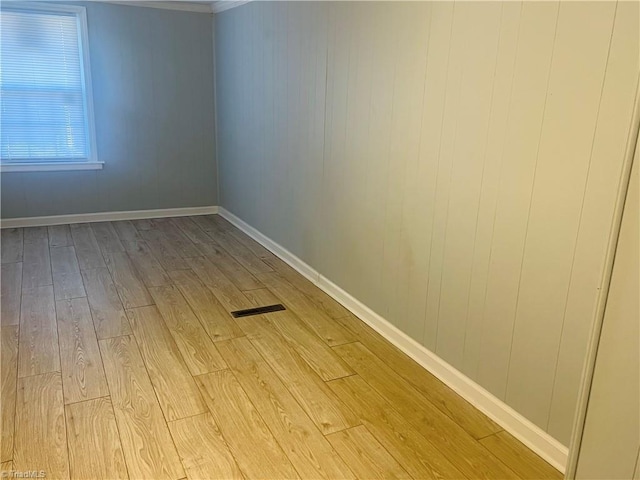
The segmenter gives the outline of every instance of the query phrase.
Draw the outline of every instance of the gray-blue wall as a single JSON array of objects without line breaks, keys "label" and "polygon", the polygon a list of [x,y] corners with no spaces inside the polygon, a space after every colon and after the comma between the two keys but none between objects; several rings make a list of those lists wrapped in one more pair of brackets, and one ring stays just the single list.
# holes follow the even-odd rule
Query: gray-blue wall
[{"label": "gray-blue wall", "polygon": [[217,205],[217,177],[215,158],[212,19],[208,14],[87,2],[81,4],[87,7],[98,156],[105,164],[104,169],[95,171],[71,171],[3,173],[1,177],[1,217],[7,218],[84,213]]},{"label": "gray-blue wall", "polygon": [[564,444],[569,443],[584,359],[595,313],[633,112],[639,68],[638,2],[299,2],[259,1],[223,12],[215,17],[220,205],[263,233]]}]

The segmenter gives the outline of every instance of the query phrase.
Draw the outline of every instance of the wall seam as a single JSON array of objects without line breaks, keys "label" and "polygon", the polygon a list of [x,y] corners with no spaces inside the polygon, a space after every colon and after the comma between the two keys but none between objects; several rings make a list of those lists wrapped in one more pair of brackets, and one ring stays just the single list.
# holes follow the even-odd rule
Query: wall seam
[{"label": "wall seam", "polygon": [[613,36],[615,27],[615,21],[617,14],[617,8],[618,4],[616,2],[613,18],[606,60],[605,60],[600,91],[600,96],[596,113],[596,119],[594,124],[588,165],[582,195],[582,199],[579,218],[573,248],[573,253],[569,275],[569,280],[566,293],[558,349],[553,377],[553,385],[549,402],[548,415],[545,430],[549,431],[549,426],[551,422],[551,413],[556,391],[555,387],[560,361],[560,354],[562,347],[562,342],[565,332],[565,325],[574,269],[577,253],[577,249],[584,212],[584,208],[593,158],[593,153],[604,91],[605,86]]},{"label": "wall seam", "polygon": [[549,87],[552,74],[553,60],[555,51],[558,28],[560,17],[560,11],[561,5],[558,5],[554,30],[554,36],[552,49],[549,64],[549,71],[547,76],[545,100],[542,115],[536,154],[535,166],[531,188],[531,195],[529,202],[525,232],[525,237],[522,249],[522,256],[520,264],[518,284],[514,317],[509,345],[509,359],[507,363],[507,376],[502,397],[507,401],[509,379],[511,372],[511,364],[514,338],[517,325],[518,311],[518,306],[520,298],[520,291],[524,261],[526,254],[527,241],[529,233],[529,224],[533,202],[538,165],[540,145],[544,129],[544,120],[546,113],[547,102],[549,97]]},{"label": "wall seam", "polygon": [[213,102],[214,110],[213,114],[214,118],[214,131],[213,133],[215,145],[214,150],[214,161],[216,176],[216,186],[215,205],[222,205],[220,185],[220,170],[219,166],[220,162],[219,152],[218,131],[218,102],[217,97],[218,93],[217,84],[217,69],[216,54],[215,25],[216,13],[211,14],[212,48],[213,74]]}]

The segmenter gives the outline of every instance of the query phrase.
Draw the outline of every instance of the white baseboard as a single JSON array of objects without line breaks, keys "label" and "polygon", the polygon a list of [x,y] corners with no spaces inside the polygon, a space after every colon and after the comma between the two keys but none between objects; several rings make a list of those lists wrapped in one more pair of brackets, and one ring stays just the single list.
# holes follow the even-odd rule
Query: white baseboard
[{"label": "white baseboard", "polygon": [[107,221],[130,220],[157,218],[214,214],[218,213],[218,206],[205,206],[203,207],[192,207],[161,209],[128,211],[106,212],[48,216],[31,217],[4,219],[0,220],[0,228],[7,228],[30,227],[39,226],[50,226],[54,225],[78,223]]},{"label": "white baseboard", "polygon": [[553,466],[564,473],[568,455],[568,448],[499,399],[422,345],[418,343],[368,307],[318,272],[299,258],[221,206],[218,213],[290,265],[396,346],[494,421]]}]

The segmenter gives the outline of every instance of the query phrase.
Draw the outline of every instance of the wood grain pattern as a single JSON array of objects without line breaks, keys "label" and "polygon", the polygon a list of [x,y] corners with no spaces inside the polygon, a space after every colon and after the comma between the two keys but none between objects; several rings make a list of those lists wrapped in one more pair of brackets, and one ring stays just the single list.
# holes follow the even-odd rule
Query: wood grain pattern
[{"label": "wood grain pattern", "polygon": [[287,304],[289,308],[295,312],[312,330],[330,346],[338,345],[355,341],[355,339],[349,332],[336,322],[323,311],[317,308],[314,303],[301,292],[275,272],[273,273],[264,273],[257,275],[257,278]]},{"label": "wood grain pattern", "polygon": [[125,252],[109,252],[104,254],[107,265],[112,278],[125,309],[149,305],[153,304],[153,300],[144,284],[138,275],[131,261]]},{"label": "wood grain pattern", "polygon": [[0,231],[1,239],[0,237],[1,245],[1,264],[20,262],[23,260],[23,229],[19,228],[5,228]]},{"label": "wood grain pattern", "polygon": [[143,361],[135,342],[129,335],[99,341],[100,347],[125,460],[129,474],[132,479],[158,479],[175,480],[184,477],[184,471],[174,445]]},{"label": "wood grain pattern", "polygon": [[374,389],[387,401],[395,406],[396,410],[409,422],[467,477],[490,479],[499,478],[517,478],[516,475],[453,421],[433,406],[428,400],[401,378],[381,360],[374,355],[360,343],[355,343],[334,347],[335,351]]},{"label": "wood grain pattern", "polygon": [[96,239],[94,233],[89,224],[72,224],[70,228],[79,264],[81,270],[87,270],[97,268],[106,267],[100,248]]},{"label": "wood grain pattern", "polygon": [[410,475],[416,478],[464,478],[465,476],[453,465],[427,440],[385,401],[358,376],[352,376],[328,382],[330,386],[340,399],[348,405],[359,417],[363,424],[376,438],[393,457],[397,459]]},{"label": "wood grain pattern", "polygon": [[175,250],[183,257],[188,257],[199,256],[200,254],[188,237],[168,219],[156,219],[151,222],[155,224],[154,225],[163,236],[167,243],[172,245]]},{"label": "wood grain pattern", "polygon": [[112,404],[108,397],[102,397],[65,406],[71,479],[105,479],[125,479],[129,478],[125,463]]},{"label": "wood grain pattern", "polygon": [[[233,375],[228,369],[219,372],[211,373],[197,377],[198,384],[210,410],[243,474],[248,478],[279,478],[284,479],[299,478],[295,470],[286,456]],[[253,446],[249,449],[245,448],[249,444]]]},{"label": "wood grain pattern", "polygon": [[[514,439],[503,434],[476,441],[473,437],[491,435],[500,428],[351,314],[334,319],[318,295],[283,273],[267,273],[273,287],[241,291],[230,277],[232,268],[250,275],[233,256],[209,239],[230,234],[237,242],[269,262],[269,256],[228,223],[205,217],[206,234],[198,225],[158,218],[148,223],[149,229],[190,268],[166,271],[131,221],[108,227],[102,239],[106,249],[118,248],[112,233],[127,251],[105,253],[113,270],[113,255],[126,264],[125,283],[135,276],[138,285],[169,282],[149,289],[152,305],[125,310],[90,225],[69,227],[75,245],[48,246],[53,236],[46,227],[14,232],[29,247],[47,244],[54,284],[22,290],[21,262],[2,264],[2,456],[3,464],[11,464],[18,447],[32,459],[68,453],[71,465],[54,478],[124,478],[173,479],[192,478],[354,478],[463,478],[509,478],[558,474]],[[44,399],[31,411],[48,416],[43,425],[29,425],[34,415],[12,426],[19,385],[37,378],[53,378],[57,393],[36,394]],[[87,296],[53,301],[59,275],[81,275]],[[224,269],[206,256],[182,258],[172,243],[193,242],[184,230],[175,238],[175,231],[181,224],[199,241],[192,244],[225,265]],[[289,310],[234,320],[229,310],[283,302]],[[66,413],[66,441],[34,439],[54,424]],[[328,328],[336,328],[357,341],[330,347],[327,343]],[[136,254],[148,257],[136,264]],[[291,309],[290,300],[300,308]]]},{"label": "wood grain pattern", "polygon": [[218,300],[228,312],[243,309],[255,307],[243,294],[222,272],[216,265],[207,258],[203,257],[192,257],[187,259],[188,264],[201,281],[210,288]]},{"label": "wood grain pattern", "polygon": [[132,262],[136,271],[143,282],[147,287],[156,286],[169,285],[171,281],[164,269],[152,253],[146,242],[138,240],[133,242],[123,242],[128,255]]},{"label": "wood grain pattern", "polygon": [[169,273],[172,279],[189,304],[210,337],[214,342],[222,340],[226,340],[244,335],[231,316],[220,304],[211,290],[205,286],[191,270],[179,270]]},{"label": "wood grain pattern", "polygon": [[247,235],[236,227],[232,225],[227,232],[230,235],[247,248],[256,256],[274,268],[274,266],[266,260],[271,260],[277,258],[273,253],[252,238]]},{"label": "wood grain pattern", "polygon": [[170,421],[206,412],[206,407],[177,347],[158,310],[155,306],[127,310],[127,314],[138,345],[153,384],[166,419]]},{"label": "wood grain pattern", "polygon": [[127,220],[122,221],[112,221],[111,224],[116,232],[118,237],[125,247],[126,242],[133,242],[142,240],[141,236],[132,222]]},{"label": "wood grain pattern", "polygon": [[86,290],[96,332],[97,338],[101,339],[131,334],[130,326],[120,299],[110,274],[106,268],[97,268],[95,269],[82,271],[83,280]]},{"label": "wood grain pattern", "polygon": [[194,244],[208,243],[214,240],[198,226],[191,218],[187,217],[178,217],[173,219],[172,218],[172,223],[182,231],[186,237],[188,237]]},{"label": "wood grain pattern", "polygon": [[502,430],[498,425],[447,386],[425,369],[391,344],[363,322],[351,314],[350,316],[335,320],[351,331],[358,339],[364,345],[379,358],[383,359],[386,364],[398,375],[408,382],[443,413],[448,416],[475,438],[479,439]]},{"label": "wood grain pattern", "polygon": [[386,480],[397,479],[408,479],[412,478],[392,456],[384,448],[366,428],[362,425],[328,435],[327,439],[341,456],[358,478]]},{"label": "wood grain pattern", "polygon": [[51,264],[52,268],[54,291],[56,300],[68,299],[82,297],[86,296],[78,262],[76,257],[75,248],[72,246],[65,246],[61,247],[54,247],[50,248]]},{"label": "wood grain pattern", "polygon": [[529,480],[538,479],[560,479],[564,477],[554,468],[543,460],[508,433],[503,431],[489,436],[480,440],[480,443],[497,456],[501,461],[515,472],[520,478]]},{"label": "wood grain pattern", "polygon": [[199,219],[201,228],[208,233],[214,240],[218,244],[237,260],[246,269],[253,274],[272,271],[273,269],[263,261],[259,256],[254,254],[252,250],[248,248],[236,239],[232,233],[237,230],[236,228],[219,215],[209,215]]},{"label": "wood grain pattern", "polygon": [[[323,380],[327,381],[353,374],[354,372],[341,358],[316,335],[291,311],[283,311],[270,313],[268,317],[270,324],[274,326],[285,340],[289,343]],[[244,294],[257,305],[267,305],[280,303],[279,299],[266,289],[252,290]]]},{"label": "wood grain pattern", "polygon": [[214,243],[204,243],[196,245],[201,255],[205,256],[209,259],[222,271],[225,276],[241,290],[251,290],[261,288],[262,284],[247,270],[230,255],[218,245]]},{"label": "wood grain pattern", "polygon": [[272,255],[264,261],[269,265],[283,278],[296,288],[306,295],[331,318],[340,318],[351,314],[348,310],[327,294],[318,288],[311,282],[278,257]]},{"label": "wood grain pattern", "polygon": [[[274,270],[259,258],[250,250],[240,243],[232,236],[225,232],[214,237],[215,241],[220,245],[231,255],[245,268],[251,273],[255,275],[261,273],[270,272]],[[216,214],[215,218],[219,218]]]},{"label": "wood grain pattern", "polygon": [[360,424],[357,417],[341,403],[327,386],[306,362],[279,335],[273,326],[269,325],[266,315],[235,319],[237,323],[250,339],[255,348],[259,351],[266,361],[288,387],[290,391],[323,434],[327,434]]},{"label": "wood grain pattern", "polygon": [[213,214],[209,216],[213,224],[218,232],[222,233],[227,234],[235,230],[234,224],[232,224],[219,214]]},{"label": "wood grain pattern", "polygon": [[163,318],[181,353],[184,360],[192,375],[198,375],[223,369],[227,367],[225,362],[177,287],[172,285],[165,287],[157,287],[149,289]]},{"label": "wood grain pattern", "polygon": [[47,240],[48,244],[48,232],[47,227],[43,226],[37,226],[33,227],[25,227],[23,230],[23,243],[39,243],[43,240]]},{"label": "wood grain pattern", "polygon": [[18,385],[16,411],[14,468],[19,471],[45,471],[48,478],[61,479],[69,479],[69,468],[67,452],[67,440],[64,411],[62,383],[60,372],[51,372],[18,379]]},{"label": "wood grain pattern", "polygon": [[71,299],[76,298],[85,297],[86,293],[84,287],[82,277],[78,270],[78,273],[64,274],[58,274],[53,276],[54,293],[56,300]]},{"label": "wood grain pattern", "polygon": [[191,220],[202,230],[215,240],[215,237],[225,232],[222,228],[216,223],[214,219],[216,215],[199,215],[190,217]]},{"label": "wood grain pattern", "polygon": [[19,362],[18,377],[24,377],[49,372],[60,371],[60,363],[54,297],[52,285],[23,290],[20,323],[19,354]]},{"label": "wood grain pattern", "polygon": [[1,292],[0,305],[0,314],[2,326],[9,325],[16,325],[19,323],[20,313],[21,294],[22,282],[22,262],[16,263],[1,264],[0,281],[0,288]]},{"label": "wood grain pattern", "polygon": [[139,232],[145,230],[149,230],[153,228],[152,224],[151,219],[139,219],[135,220],[130,221],[133,225]]},{"label": "wood grain pattern", "polygon": [[256,307],[235,285],[231,284],[220,288],[210,288],[222,306],[229,312]]},{"label": "wood grain pattern", "polygon": [[110,222],[96,222],[90,224],[92,231],[93,231],[98,244],[103,254],[107,253],[122,252],[124,251],[124,247],[116,231]]},{"label": "wood grain pattern", "polygon": [[254,348],[246,337],[218,343],[220,350],[241,386],[299,474],[303,478],[354,478],[352,473],[322,435],[282,382]]},{"label": "wood grain pattern", "polygon": [[73,403],[104,396],[109,394],[89,306],[86,298],[77,298],[77,299],[57,301],[56,308],[63,386],[65,404]]},{"label": "wood grain pattern", "polygon": [[244,478],[224,439],[210,413],[204,414],[169,422],[169,428],[179,454],[182,460],[187,476],[190,480],[227,479],[240,479]]},{"label": "wood grain pattern", "polygon": [[0,428],[1,432],[0,447],[0,461],[5,462],[13,459],[14,435],[14,429],[16,402],[18,347],[18,325],[1,326],[1,336],[0,366],[1,370],[1,391],[0,395],[1,421]]},{"label": "wood grain pattern", "polygon": [[228,286],[233,287],[232,283],[212,261],[204,256],[200,256],[187,259],[190,268],[204,284],[211,288],[222,288]]},{"label": "wood grain pattern", "polygon": [[139,232],[143,238],[147,243],[155,256],[160,263],[167,271],[174,270],[187,269],[189,268],[185,260],[171,243],[167,241],[164,235],[156,229],[152,228],[147,230],[139,230]]},{"label": "wood grain pattern", "polygon": [[48,237],[34,239],[34,240],[24,243],[23,265],[22,280],[22,289],[29,289],[48,285],[52,285],[52,278]]},{"label": "wood grain pattern", "polygon": [[70,225],[57,225],[48,227],[49,247],[54,247],[73,246],[73,240],[69,226]]}]

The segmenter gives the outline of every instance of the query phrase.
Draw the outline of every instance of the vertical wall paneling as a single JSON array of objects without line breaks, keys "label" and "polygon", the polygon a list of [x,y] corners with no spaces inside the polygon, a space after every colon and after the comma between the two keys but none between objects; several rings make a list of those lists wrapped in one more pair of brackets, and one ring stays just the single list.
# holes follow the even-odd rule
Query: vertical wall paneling
[{"label": "vertical wall paneling", "polygon": [[438,319],[442,289],[443,265],[447,217],[453,170],[453,157],[455,149],[458,120],[463,107],[460,103],[463,71],[463,61],[467,44],[465,35],[469,30],[468,20],[463,3],[454,3],[451,30],[451,36],[448,46],[448,60],[442,124],[438,141],[438,168],[434,193],[434,214],[431,233],[428,278],[428,288],[426,294],[426,312],[424,322],[423,344],[432,351],[436,350],[439,324]]},{"label": "vertical wall paneling", "polygon": [[[436,185],[440,167],[439,158],[440,137],[442,131],[450,48],[442,48],[450,43],[454,7],[452,2],[433,2],[431,6],[425,82],[423,95],[421,127],[418,158],[414,173],[411,168],[407,170],[407,184],[404,204],[405,208],[404,232],[412,255],[413,263],[408,273],[407,286],[407,332],[415,338],[435,338],[435,323],[425,321],[431,259],[432,236],[435,216]],[[416,317],[419,321],[410,321]]]},{"label": "vertical wall paneling", "polygon": [[[384,272],[382,283],[382,290],[387,292],[387,317],[404,330],[410,323],[407,313],[408,296],[407,275],[413,264],[413,252],[407,235],[410,225],[405,224],[403,215],[406,196],[407,176],[418,156],[420,144],[421,123],[429,37],[429,29],[424,27],[430,23],[431,4],[424,2],[403,2],[403,8],[394,10],[398,32],[393,97],[393,109],[388,156],[388,180],[383,194],[385,209],[379,213],[384,214],[382,268]],[[351,278],[357,278],[356,271]]]},{"label": "vertical wall paneling", "polygon": [[558,7],[556,3],[533,3],[525,2],[522,6],[507,125],[504,140],[503,161],[499,176],[497,205],[494,214],[492,239],[483,313],[483,323],[477,381],[496,396],[503,399],[505,395],[518,291],[518,281],[520,272],[540,134],[547,93],[548,79],[555,36]]},{"label": "vertical wall paneling", "polygon": [[496,213],[498,202],[500,179],[505,160],[505,135],[508,123],[514,84],[514,69],[518,45],[522,4],[515,2],[504,2],[502,6],[499,39],[496,58],[494,79],[492,89],[489,123],[483,159],[484,163],[473,248],[473,258],[467,307],[462,369],[473,379],[477,379],[481,355],[482,337],[485,319],[484,310],[487,291],[487,282],[493,242]]},{"label": "vertical wall paneling", "polygon": [[612,219],[638,75],[638,4],[629,2],[301,2],[255,2],[215,15],[221,205],[266,235],[562,442],[568,442],[582,365]]},{"label": "vertical wall paneling", "polygon": [[478,222],[478,208],[486,164],[485,152],[491,107],[492,87],[495,75],[501,15],[501,3],[462,3],[456,12],[456,16],[460,15],[462,24],[467,32],[460,89],[460,113],[457,120],[456,137],[466,138],[464,142],[456,141],[453,153],[449,198],[447,206],[441,278],[441,288],[438,315],[438,326],[435,351],[456,368],[462,369],[469,294],[474,252],[476,227]]},{"label": "vertical wall paneling", "polygon": [[617,191],[609,186],[617,184],[620,180],[624,150],[633,112],[632,98],[637,87],[637,80],[632,73],[640,71],[640,46],[638,42],[638,26],[640,22],[640,5],[636,2],[619,2],[616,8],[614,28],[608,58],[590,162],[589,174],[585,188],[566,304],[549,418],[549,432],[558,438],[568,441],[571,431],[571,425],[563,419],[572,416],[580,385],[580,378],[573,373],[582,368],[590,330],[584,319],[592,316],[596,308],[596,299],[603,273],[605,253],[608,247],[609,238],[601,233],[612,229],[610,213],[614,209]]},{"label": "vertical wall paneling", "polygon": [[639,231],[640,179],[638,166],[640,151],[636,150],[624,207],[604,316],[587,408],[584,427],[577,457],[575,479],[598,479],[602,478],[621,479],[637,478],[638,452],[640,445],[640,366],[637,361],[640,354],[640,309],[638,294],[640,288]]},{"label": "vertical wall paneling", "polygon": [[[562,325],[581,211],[591,159],[591,153],[616,5],[607,3],[561,4],[550,75],[546,105],[540,140],[521,272],[506,397],[508,403],[544,429],[547,425]],[[610,233],[604,230],[603,237]]]}]

